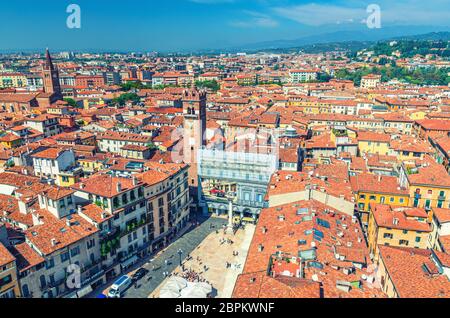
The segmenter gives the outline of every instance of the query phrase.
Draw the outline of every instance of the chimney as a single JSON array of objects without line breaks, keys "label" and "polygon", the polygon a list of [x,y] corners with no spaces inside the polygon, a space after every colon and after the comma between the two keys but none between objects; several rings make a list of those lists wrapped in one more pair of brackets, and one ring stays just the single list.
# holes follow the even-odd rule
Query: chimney
[{"label": "chimney", "polygon": [[398,225],[399,221],[399,219],[397,218],[393,218],[393,225]]},{"label": "chimney", "polygon": [[381,182],[381,175],[378,175],[378,182]]},{"label": "chimney", "polygon": [[57,245],[57,240],[54,238],[51,239],[51,244],[53,247]]},{"label": "chimney", "polygon": [[20,212],[22,214],[28,214],[28,208],[26,202],[22,201],[23,200],[18,200],[19,213]]},{"label": "chimney", "polygon": [[138,184],[138,180],[137,180],[136,176],[133,176],[132,178],[133,186],[136,186]]},{"label": "chimney", "polygon": [[36,226],[44,224],[43,220],[42,222],[42,217],[38,214],[37,213],[33,213],[32,216],[33,226]]},{"label": "chimney", "polygon": [[80,183],[79,186],[80,189],[84,189],[85,188],[85,184],[84,183]]},{"label": "chimney", "polygon": [[116,189],[119,194],[122,190],[121,184],[119,181],[116,186]]},{"label": "chimney", "polygon": [[69,219],[67,217],[66,220],[66,226],[70,227],[71,225],[71,223]]},{"label": "chimney", "polygon": [[78,213],[82,213],[82,206],[80,205],[77,206],[77,211]]}]

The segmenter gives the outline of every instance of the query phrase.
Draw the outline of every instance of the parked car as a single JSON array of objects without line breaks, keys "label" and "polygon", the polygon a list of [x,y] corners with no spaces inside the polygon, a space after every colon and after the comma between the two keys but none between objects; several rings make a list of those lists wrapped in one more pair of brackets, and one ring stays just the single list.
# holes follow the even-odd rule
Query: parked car
[{"label": "parked car", "polygon": [[134,282],[139,280],[145,276],[149,271],[147,269],[143,268],[139,268],[132,276],[131,278]]},{"label": "parked car", "polygon": [[126,275],[124,275],[114,282],[108,293],[108,297],[111,298],[121,298],[126,289],[132,284],[132,281],[130,277]]}]

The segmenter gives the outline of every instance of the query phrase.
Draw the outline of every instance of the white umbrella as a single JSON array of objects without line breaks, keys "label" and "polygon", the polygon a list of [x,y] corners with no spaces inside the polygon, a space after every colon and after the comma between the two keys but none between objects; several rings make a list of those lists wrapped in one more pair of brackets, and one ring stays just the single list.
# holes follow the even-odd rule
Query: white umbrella
[{"label": "white umbrella", "polygon": [[161,289],[159,297],[162,298],[179,298],[180,296],[181,295],[177,292],[169,289]]},{"label": "white umbrella", "polygon": [[181,290],[186,286],[184,286],[174,281],[168,281],[163,287],[164,289],[168,289],[179,292]]},{"label": "white umbrella", "polygon": [[202,290],[194,287],[184,298],[207,298],[207,294]]},{"label": "white umbrella", "polygon": [[211,285],[205,282],[201,282],[196,284],[195,288],[203,291],[207,294],[208,294],[212,293],[212,289],[213,290]]},{"label": "white umbrella", "polygon": [[180,290],[187,287],[187,280],[181,277],[176,276],[172,276],[168,281],[167,284],[169,284],[169,283],[177,286],[179,290]]}]

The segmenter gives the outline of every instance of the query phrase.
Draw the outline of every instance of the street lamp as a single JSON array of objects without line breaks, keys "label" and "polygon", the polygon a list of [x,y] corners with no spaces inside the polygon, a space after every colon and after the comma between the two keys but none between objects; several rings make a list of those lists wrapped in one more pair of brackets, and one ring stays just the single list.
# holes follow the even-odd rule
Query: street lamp
[{"label": "street lamp", "polygon": [[181,257],[183,253],[182,249],[180,249],[178,250],[179,258],[180,266],[182,266],[182,258]]}]

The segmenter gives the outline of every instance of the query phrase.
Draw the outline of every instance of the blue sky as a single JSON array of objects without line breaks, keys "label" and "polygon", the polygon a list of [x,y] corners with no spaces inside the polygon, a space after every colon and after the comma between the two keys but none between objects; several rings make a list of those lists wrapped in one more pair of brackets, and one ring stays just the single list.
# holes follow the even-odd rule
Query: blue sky
[{"label": "blue sky", "polygon": [[[0,50],[39,49],[49,47],[53,49],[86,50],[169,51],[232,47],[256,42],[284,39],[292,39],[345,29],[352,30],[364,28],[362,21],[367,17],[366,8],[368,4],[375,3],[381,7],[382,27],[402,26],[430,26],[447,30],[450,26],[450,0],[334,0],[330,1],[276,0],[140,0],[113,0],[21,0],[4,2],[0,11],[0,18],[3,23],[0,33]],[[66,25],[67,16],[66,7],[72,3],[78,4],[81,8],[81,29],[69,29]]]}]

